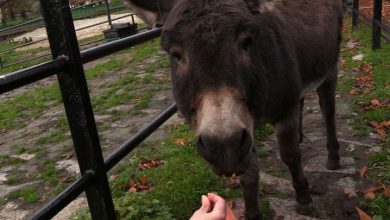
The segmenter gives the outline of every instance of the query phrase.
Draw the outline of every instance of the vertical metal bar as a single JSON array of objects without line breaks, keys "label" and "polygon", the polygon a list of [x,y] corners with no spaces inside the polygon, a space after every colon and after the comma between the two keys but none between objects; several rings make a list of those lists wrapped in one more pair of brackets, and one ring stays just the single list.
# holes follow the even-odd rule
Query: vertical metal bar
[{"label": "vertical metal bar", "polygon": [[111,27],[112,24],[111,13],[109,5],[109,0],[105,0],[106,10],[107,12],[108,22]]},{"label": "vertical metal bar", "polygon": [[43,10],[47,32],[52,52],[53,58],[63,55],[68,56],[70,64],[65,70],[57,75],[73,140],[76,154],[82,175],[88,170],[93,170],[96,174],[93,184],[87,188],[86,193],[90,211],[93,219],[112,220],[116,219],[113,203],[107,177],[105,170],[103,157],[97,130],[91,104],[86,80],[82,64],[74,26],[69,4],[69,0],[40,0]]},{"label": "vertical metal bar", "polygon": [[135,23],[134,14],[131,15],[132,24],[134,25]]},{"label": "vertical metal bar", "polygon": [[373,18],[372,29],[372,48],[373,50],[382,48],[381,47],[381,32],[382,14],[382,0],[374,0]]},{"label": "vertical metal bar", "polygon": [[353,0],[353,4],[352,21],[352,30],[355,31],[358,27],[359,11],[359,0]]},{"label": "vertical metal bar", "polygon": [[0,59],[0,69],[3,69],[3,62],[1,56]]}]

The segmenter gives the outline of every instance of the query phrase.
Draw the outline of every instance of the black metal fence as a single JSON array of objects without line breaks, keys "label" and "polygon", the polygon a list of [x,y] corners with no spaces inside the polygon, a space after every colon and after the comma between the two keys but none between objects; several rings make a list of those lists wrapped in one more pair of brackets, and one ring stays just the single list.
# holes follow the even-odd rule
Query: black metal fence
[{"label": "black metal fence", "polygon": [[359,22],[360,17],[362,19],[361,20],[365,22],[372,27],[372,48],[373,50],[382,48],[381,47],[381,39],[383,38],[388,42],[390,42],[390,38],[382,33],[385,32],[389,35],[390,35],[390,27],[386,26],[382,21],[383,16],[382,15],[383,4],[382,0],[374,0],[373,3],[373,13],[372,19],[370,16],[362,14],[359,9],[360,4],[360,0],[353,0],[352,8],[349,8],[349,11],[352,12],[352,29],[355,30],[358,28]]},{"label": "black metal fence", "polygon": [[[76,29],[76,32],[80,31],[100,25],[108,23],[110,27],[114,21],[120,20],[131,16],[132,23],[135,23],[134,14],[128,14],[124,15],[114,18],[113,19],[111,15],[112,11],[118,11],[118,9],[124,9],[124,5],[110,8],[108,0],[101,0],[89,4],[72,8],[71,9],[74,18],[75,11],[86,10],[97,5],[104,5],[104,7],[93,13],[93,16],[101,15],[106,14],[108,19],[91,25],[86,26]],[[49,57],[51,55],[50,51],[43,52],[36,56],[36,55],[25,58],[10,61],[6,59],[8,53],[24,48],[41,43],[48,41],[48,38],[45,38],[37,40],[23,43],[19,45],[9,48],[0,51],[0,69],[11,67],[18,67],[23,64],[36,60]],[[43,17],[36,19],[24,23],[0,30],[0,36],[9,34],[12,35],[15,33],[24,33],[26,29],[30,31],[43,26]],[[79,46],[84,47],[87,45],[94,44],[107,40],[103,37],[102,38],[80,44]],[[81,15],[75,15],[80,19],[88,18],[88,17],[79,12]],[[137,31],[144,30],[141,29]],[[6,42],[6,40],[1,42]],[[30,63],[27,65],[31,65]]]},{"label": "black metal fence", "polygon": [[5,75],[0,76],[0,94],[4,93],[42,79],[56,74],[58,79],[77,158],[81,172],[81,176],[50,202],[33,215],[30,219],[50,219],[77,197],[85,190],[90,211],[93,219],[114,220],[116,216],[106,173],[176,112],[176,105],[172,105],[158,116],[132,138],[117,149],[112,155],[105,159],[103,157],[98,135],[83,67],[84,64],[126,48],[133,46],[160,36],[161,29],[154,29],[80,52],[68,0],[40,0],[52,53],[53,60],[33,67]]}]

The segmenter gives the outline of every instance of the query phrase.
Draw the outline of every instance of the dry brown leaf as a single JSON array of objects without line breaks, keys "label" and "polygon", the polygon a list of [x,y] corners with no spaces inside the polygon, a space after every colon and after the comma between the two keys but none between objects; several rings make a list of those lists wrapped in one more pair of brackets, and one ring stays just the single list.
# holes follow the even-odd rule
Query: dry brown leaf
[{"label": "dry brown leaf", "polygon": [[360,70],[363,72],[372,74],[370,73],[372,73],[374,69],[373,65],[365,62],[362,64],[361,63]]},{"label": "dry brown leaf", "polygon": [[374,193],[378,191],[383,189],[383,186],[379,185],[372,185],[374,186],[370,186],[367,188],[360,191],[365,194],[366,194],[371,192]]},{"label": "dry brown leaf", "polygon": [[379,136],[382,140],[384,140],[388,137],[387,136],[386,132],[384,128],[383,128],[376,129],[377,132]]},{"label": "dry brown leaf", "polygon": [[387,120],[380,123],[380,125],[381,125],[389,129],[390,129],[390,120]]},{"label": "dry brown leaf", "polygon": [[369,167],[365,166],[361,168],[360,171],[360,178],[363,179],[365,175],[368,170],[368,168]]},{"label": "dry brown leaf", "polygon": [[350,91],[350,95],[356,95],[358,91],[357,89],[353,89]]},{"label": "dry brown leaf", "polygon": [[376,198],[376,194],[374,192],[370,192],[365,194],[364,193],[364,198],[368,199],[369,200],[374,200]]},{"label": "dry brown leaf", "polygon": [[68,183],[72,181],[72,177],[71,176],[68,176],[60,178],[59,182],[62,183]]},{"label": "dry brown leaf", "polygon": [[376,121],[371,121],[370,124],[372,127],[377,128],[381,127],[380,124]]},{"label": "dry brown leaf", "polygon": [[138,168],[141,170],[151,169],[152,168],[156,168],[163,164],[164,162],[159,158],[152,159],[150,160],[142,158],[140,163],[138,164]]},{"label": "dry brown leaf", "polygon": [[185,146],[189,144],[189,141],[184,139],[177,139],[173,141],[174,144],[180,146]]},{"label": "dry brown leaf", "polygon": [[360,220],[372,220],[372,218],[366,213],[357,207],[354,209],[356,209],[359,215]]},{"label": "dry brown leaf", "polygon": [[385,186],[384,185],[384,189],[383,196],[386,198],[390,198],[390,188],[389,188]]},{"label": "dry brown leaf", "polygon": [[72,158],[74,154],[75,153],[72,152],[68,153],[63,155],[63,156],[65,160],[68,160]]},{"label": "dry brown leaf", "polygon": [[150,182],[149,178],[148,178],[144,176],[143,175],[140,179],[140,184],[143,186],[147,186],[151,183]]},{"label": "dry brown leaf", "polygon": [[379,106],[381,102],[377,99],[373,99],[372,101],[371,99],[371,104],[375,106]]}]

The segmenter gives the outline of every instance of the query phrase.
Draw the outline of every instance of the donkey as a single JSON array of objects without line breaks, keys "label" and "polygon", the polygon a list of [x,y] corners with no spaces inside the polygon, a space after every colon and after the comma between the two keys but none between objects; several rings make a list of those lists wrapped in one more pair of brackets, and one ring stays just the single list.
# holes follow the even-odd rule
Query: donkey
[{"label": "donkey", "polygon": [[216,174],[230,176],[235,173],[239,175],[244,194],[246,219],[260,219],[261,215],[258,205],[258,188],[259,174],[253,144],[254,129],[264,123],[271,123],[275,126],[282,161],[288,166],[296,193],[297,211],[302,214],[310,214],[312,201],[308,188],[308,182],[303,173],[299,145],[302,140],[302,119],[303,97],[308,90],[317,89],[320,105],[326,124],[328,157],[327,168],[333,170],[340,168],[339,145],[336,135],[335,120],[335,89],[337,77],[342,21],[342,0],[198,0],[125,0],[142,14],[147,23],[163,26],[161,45],[170,57],[173,92],[179,110],[187,122],[195,132],[197,137],[197,148],[202,157],[209,163]]}]

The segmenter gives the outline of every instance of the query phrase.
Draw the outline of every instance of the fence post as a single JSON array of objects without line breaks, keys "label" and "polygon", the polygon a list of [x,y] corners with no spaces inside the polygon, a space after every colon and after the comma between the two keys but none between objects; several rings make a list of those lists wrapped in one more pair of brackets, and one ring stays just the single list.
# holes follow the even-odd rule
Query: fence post
[{"label": "fence post", "polygon": [[382,48],[381,47],[381,35],[382,7],[382,0],[374,0],[373,18],[372,29],[372,48],[373,50]]},{"label": "fence post", "polygon": [[352,19],[352,30],[355,31],[358,27],[359,10],[359,0],[353,0],[353,4]]},{"label": "fence post", "polygon": [[109,5],[109,0],[105,0],[106,9],[108,18],[108,23],[111,28],[112,23],[111,14],[111,13]]},{"label": "fence post", "polygon": [[82,175],[89,170],[93,170],[95,173],[93,184],[86,189],[86,193],[90,211],[93,219],[110,220],[115,220],[116,217],[108,181],[99,139],[88,90],[86,79],[81,60],[80,52],[68,0],[40,0],[52,53],[53,58],[63,55],[68,56],[70,64],[64,71],[57,74],[63,99],[76,154]]}]

